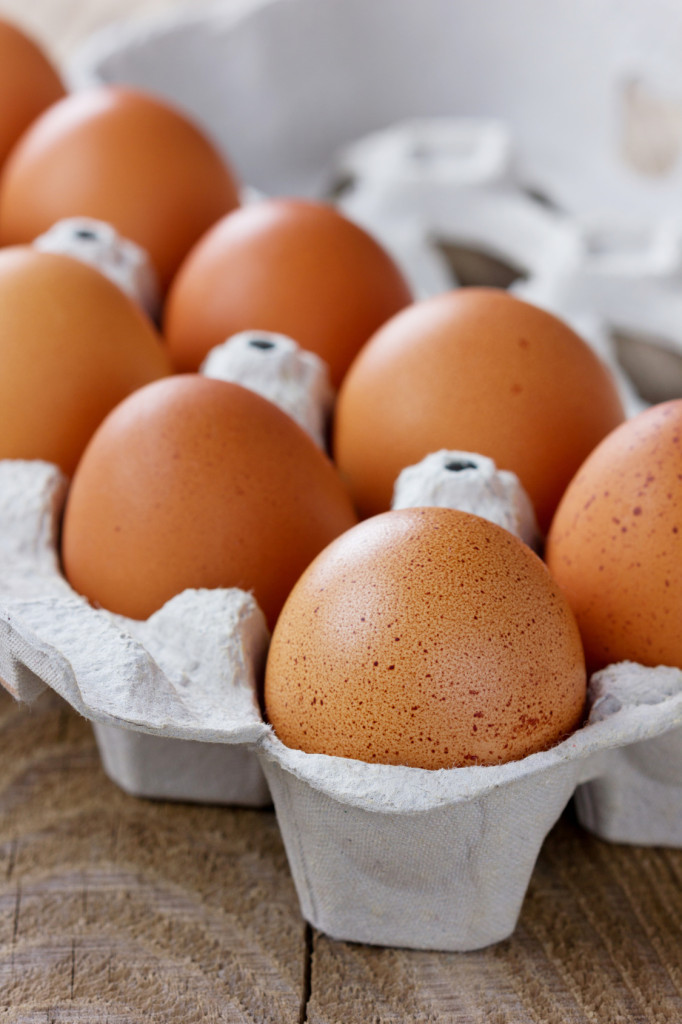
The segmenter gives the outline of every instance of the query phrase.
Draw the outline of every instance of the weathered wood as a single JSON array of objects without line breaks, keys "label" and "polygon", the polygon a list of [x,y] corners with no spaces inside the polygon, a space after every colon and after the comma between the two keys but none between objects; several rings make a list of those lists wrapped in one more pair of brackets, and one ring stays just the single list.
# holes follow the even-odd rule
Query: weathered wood
[{"label": "weathered wood", "polygon": [[335,942],[321,935],[314,935],[309,1001],[304,1008],[307,962],[306,936],[273,814],[138,801],[118,791],[102,774],[89,725],[52,698],[28,710],[0,695],[0,1007],[7,1022],[60,1021],[121,1024],[209,1021],[332,1024],[596,1024],[667,1024],[682,1019],[682,851],[623,847],[599,842],[566,817],[552,833],[541,854],[515,936],[496,947],[465,955],[388,950]]},{"label": "weathered wood", "polygon": [[254,812],[138,801],[120,792],[103,776],[89,725],[52,698],[31,710],[21,709],[4,694],[0,696],[0,1003],[7,1021],[49,1020],[154,1021],[298,1022],[300,1016],[307,956],[304,930],[273,812]]}]

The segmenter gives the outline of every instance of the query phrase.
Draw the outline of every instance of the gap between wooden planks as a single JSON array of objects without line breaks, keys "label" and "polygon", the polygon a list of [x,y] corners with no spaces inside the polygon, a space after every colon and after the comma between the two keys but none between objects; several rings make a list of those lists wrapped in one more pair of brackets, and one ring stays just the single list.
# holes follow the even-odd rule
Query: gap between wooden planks
[{"label": "gap between wooden planks", "polygon": [[671,1024],[682,1019],[682,851],[636,849],[600,843],[566,819],[552,832],[541,854],[515,936],[500,945],[472,954],[443,954],[374,948],[333,941],[308,929],[302,920],[273,813],[140,801],[123,794],[103,776],[89,724],[52,696],[27,710],[3,693],[0,697],[0,1007],[8,1024],[56,1021],[120,1024],[219,1022],[291,1024],[532,1024]]}]

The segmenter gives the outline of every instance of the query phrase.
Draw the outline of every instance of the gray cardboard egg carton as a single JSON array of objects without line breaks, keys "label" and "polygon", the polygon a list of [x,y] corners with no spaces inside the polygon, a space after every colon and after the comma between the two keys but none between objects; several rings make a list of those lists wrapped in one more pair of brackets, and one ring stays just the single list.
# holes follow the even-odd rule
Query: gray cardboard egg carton
[{"label": "gray cardboard egg carton", "polygon": [[[265,194],[335,195],[340,208],[370,229],[389,248],[420,296],[448,289],[459,274],[462,281],[503,284],[572,322],[618,373],[629,410],[638,411],[642,403],[620,366],[627,370],[647,402],[682,395],[682,218],[677,214],[682,178],[682,75],[678,59],[682,20],[666,0],[630,0],[616,9],[610,0],[598,0],[579,12],[571,3],[528,0],[525,32],[518,32],[518,10],[503,0],[487,0],[485,12],[462,0],[373,0],[371,12],[364,0],[288,0],[229,0],[134,24],[110,27],[93,37],[73,62],[69,73],[74,86],[121,81],[163,93],[194,115],[232,157],[244,180]],[[566,73],[565,53],[580,47],[580,76]],[[428,54],[429,75],[423,75],[422,54]],[[415,112],[437,111],[438,117],[415,117]],[[253,132],[253,124],[268,124],[268,132]],[[513,39],[500,53],[496,39]],[[353,39],[351,76],[347,40]]]},{"label": "gray cardboard egg carton", "polygon": [[[225,148],[248,183],[266,193],[319,194],[342,175],[351,181],[339,204],[382,237],[421,295],[451,287],[451,267],[434,240],[485,254],[527,275],[514,289],[571,320],[615,368],[614,328],[651,374],[650,351],[662,351],[649,392],[653,398],[679,376],[680,323],[674,286],[679,274],[677,225],[661,233],[654,225],[677,200],[682,172],[664,117],[642,126],[642,105],[659,112],[672,83],[658,81],[661,53],[677,69],[678,26],[671,8],[660,0],[625,5],[619,15],[608,0],[590,6],[588,33],[572,5],[532,4],[531,30],[519,35],[514,5],[490,0],[485,17],[462,0],[373,0],[371,20],[365,0],[246,0],[105,31],[87,46],[70,70],[73,84],[125,81],[163,93],[195,115]],[[271,789],[304,916],[334,938],[428,949],[474,949],[510,935],[542,840],[574,791],[580,820],[597,834],[614,841],[682,845],[682,672],[627,664],[609,667],[591,680],[588,724],[556,748],[504,766],[427,771],[362,763],[285,749],[262,721],[253,689],[267,642],[260,612],[243,592],[185,592],[141,625],[90,608],[60,577],[53,537],[64,485],[55,469],[37,463],[0,466],[0,677],[18,698],[29,701],[50,686],[95,723],[106,768],[133,793],[259,804],[266,800],[262,778],[253,775],[254,750]],[[572,36],[581,49],[581,76],[561,81],[556,49]],[[184,761],[197,768],[200,753],[217,761],[189,776],[216,785],[211,791],[183,790],[173,770]],[[485,54],[491,18],[501,38],[516,39],[491,79]],[[454,498],[444,466],[428,500],[462,502],[463,478]],[[567,211],[604,210],[601,224],[559,213],[537,195],[543,190]],[[479,464],[473,511],[483,511],[498,484],[482,478]],[[432,75],[409,74],[411,52],[428,52]],[[646,231],[621,230],[613,212],[624,207]],[[437,107],[443,116],[437,122],[406,120],[406,112]],[[641,405],[626,377],[619,375],[629,410]],[[245,90],[243,53],[258,71]],[[347,39],[353,39],[353,76],[348,77]],[[466,119],[454,104],[466,97]],[[559,118],[561,135],[546,129]],[[622,146],[612,145],[622,122]],[[608,108],[615,123],[599,120]],[[274,130],[252,132],[262,122]]]},{"label": "gray cardboard egg carton", "polygon": [[[512,933],[535,861],[545,836],[576,789],[580,819],[597,834],[617,841],[682,845],[682,671],[625,664],[610,667],[592,678],[588,724],[552,749],[503,766],[458,768],[438,771],[376,765],[285,748],[261,718],[256,692],[268,641],[264,619],[252,596],[237,590],[184,591],[143,623],[93,608],[69,587],[60,572],[55,540],[66,486],[60,472],[47,463],[0,461],[0,679],[17,699],[30,702],[49,687],[94,723],[105,769],[121,786],[138,795],[260,806],[269,801],[261,770],[272,794],[304,917],[333,938],[426,949],[467,950],[500,940]],[[487,460],[468,453],[442,452],[416,470],[431,501],[490,511],[499,488]],[[415,493],[415,480],[402,481],[395,501],[406,504]],[[522,503],[515,517],[520,528],[531,531]]]}]

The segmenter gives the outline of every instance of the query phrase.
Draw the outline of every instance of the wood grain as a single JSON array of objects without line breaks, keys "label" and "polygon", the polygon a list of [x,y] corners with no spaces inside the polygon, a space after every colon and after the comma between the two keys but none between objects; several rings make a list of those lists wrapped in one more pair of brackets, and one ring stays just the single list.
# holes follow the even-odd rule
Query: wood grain
[{"label": "wood grain", "polygon": [[305,934],[273,812],[252,812],[137,801],[120,792],[103,776],[89,725],[54,698],[29,711],[0,696],[0,1000],[6,1021],[50,1020],[153,1021],[299,1022],[307,957]]},{"label": "wood grain", "polygon": [[271,1022],[280,1024],[552,1024],[673,1024],[682,1020],[682,851],[632,848],[603,843],[586,834],[567,815],[549,837],[540,856],[516,933],[510,940],[486,950],[464,955],[391,950],[336,942],[315,933],[311,957],[273,812],[253,812],[139,801],[118,791],[103,775],[89,725],[54,697],[26,710],[0,694],[0,1007],[7,1022],[86,1021],[90,1024],[161,1022]]}]

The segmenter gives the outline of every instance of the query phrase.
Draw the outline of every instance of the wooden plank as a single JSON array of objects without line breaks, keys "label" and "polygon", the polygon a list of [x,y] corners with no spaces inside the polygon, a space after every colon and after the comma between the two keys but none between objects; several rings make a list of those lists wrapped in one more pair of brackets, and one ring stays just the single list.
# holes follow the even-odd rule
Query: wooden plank
[{"label": "wooden plank", "polygon": [[52,698],[33,709],[21,709],[4,694],[0,698],[0,834],[4,876],[0,882],[0,1005],[8,1022],[33,1020],[152,1021],[299,1022],[307,957],[305,931],[273,813],[139,801],[120,792],[103,775],[89,725]]}]

